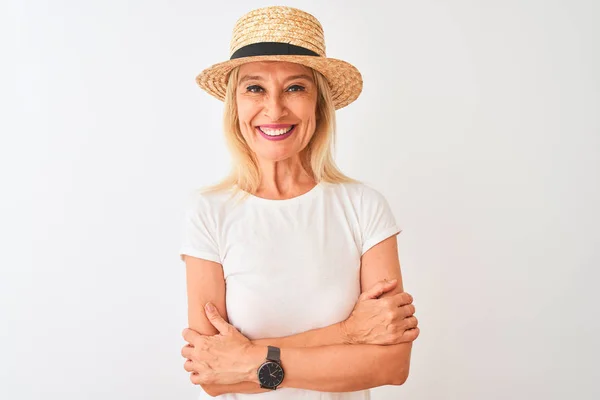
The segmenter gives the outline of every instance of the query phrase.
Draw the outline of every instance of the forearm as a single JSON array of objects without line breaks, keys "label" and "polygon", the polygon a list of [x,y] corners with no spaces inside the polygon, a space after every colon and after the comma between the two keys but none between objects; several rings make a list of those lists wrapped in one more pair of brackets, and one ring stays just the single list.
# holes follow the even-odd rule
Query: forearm
[{"label": "forearm", "polygon": [[250,381],[246,381],[235,384],[205,384],[201,385],[205,392],[213,397],[216,396],[228,393],[255,394],[271,391],[273,390],[268,389],[262,389],[259,384]]},{"label": "forearm", "polygon": [[[390,346],[370,345],[340,345],[306,348],[281,348],[281,362],[285,372],[285,378],[281,386],[328,392],[345,392],[356,391],[386,385],[399,385],[405,382],[408,376],[412,343],[404,343]],[[250,378],[257,380],[252,374]]]},{"label": "forearm", "polygon": [[326,327],[311,330],[297,334],[279,338],[268,338],[252,340],[253,344],[264,346],[275,346],[281,348],[297,348],[312,347],[332,345],[351,344],[350,334],[345,330],[343,321]]},{"label": "forearm", "polygon": [[[412,343],[404,343],[395,345],[384,346],[374,345],[336,345],[316,347],[292,348],[281,348],[281,360],[285,373],[285,378],[279,388],[299,388],[327,392],[345,392],[356,391],[386,385],[400,385],[406,380],[409,371]],[[209,385],[203,386],[208,393],[214,396],[226,393],[259,393],[269,391],[268,389],[261,389],[257,377],[257,369],[265,359],[266,353],[266,346],[256,346],[249,355],[256,368],[249,374],[248,381],[230,385]]]},{"label": "forearm", "polygon": [[[350,334],[346,330],[342,321],[325,327],[315,329],[297,334],[279,338],[268,338],[251,340],[253,344],[261,346],[275,346],[281,348],[299,348],[347,344],[351,343]],[[252,394],[270,391],[269,389],[262,389],[258,383],[247,381],[235,384],[227,385],[203,385],[203,389],[208,393],[214,396],[226,393],[241,393]]]}]

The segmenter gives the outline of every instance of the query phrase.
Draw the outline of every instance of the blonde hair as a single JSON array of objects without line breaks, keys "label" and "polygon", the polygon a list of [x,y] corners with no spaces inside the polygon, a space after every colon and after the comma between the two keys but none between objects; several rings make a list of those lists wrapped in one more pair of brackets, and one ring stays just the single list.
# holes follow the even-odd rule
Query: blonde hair
[{"label": "blonde hair", "polygon": [[[324,182],[335,183],[358,182],[342,173],[335,163],[333,155],[335,144],[336,125],[335,110],[330,88],[325,77],[316,70],[311,69],[317,87],[316,126],[315,133],[300,155],[303,168],[310,174],[317,183]],[[240,190],[252,194],[257,191],[261,182],[261,177],[256,156],[247,144],[240,130],[236,101],[236,90],[239,77],[239,67],[235,67],[229,76],[224,104],[224,117],[223,122],[225,139],[232,158],[232,168],[230,174],[217,184],[201,189],[201,192],[211,192],[232,189],[236,192]]]}]

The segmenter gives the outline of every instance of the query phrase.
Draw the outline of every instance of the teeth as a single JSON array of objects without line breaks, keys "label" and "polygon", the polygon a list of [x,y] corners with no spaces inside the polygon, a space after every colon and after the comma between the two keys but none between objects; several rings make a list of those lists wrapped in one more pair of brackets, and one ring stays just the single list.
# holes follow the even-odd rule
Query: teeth
[{"label": "teeth", "polygon": [[288,127],[290,128],[280,129],[272,129],[264,127],[258,128],[262,130],[261,131],[270,136],[278,136],[286,133],[290,131],[293,127],[293,126]]}]

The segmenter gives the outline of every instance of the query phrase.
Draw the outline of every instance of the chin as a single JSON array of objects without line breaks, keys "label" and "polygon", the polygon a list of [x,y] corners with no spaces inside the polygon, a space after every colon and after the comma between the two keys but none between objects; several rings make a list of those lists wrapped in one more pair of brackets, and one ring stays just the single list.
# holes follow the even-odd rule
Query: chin
[{"label": "chin", "polygon": [[290,158],[294,157],[298,155],[298,152],[291,152],[285,151],[287,152],[272,152],[256,153],[257,157],[263,160],[268,161],[274,162],[283,161]]}]

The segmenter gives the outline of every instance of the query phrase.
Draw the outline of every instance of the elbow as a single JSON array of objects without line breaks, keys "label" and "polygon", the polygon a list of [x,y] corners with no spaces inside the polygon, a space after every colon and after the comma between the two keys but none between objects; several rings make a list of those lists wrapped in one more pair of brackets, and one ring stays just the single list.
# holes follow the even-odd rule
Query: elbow
[{"label": "elbow", "polygon": [[202,384],[199,386],[201,386],[205,393],[212,397],[215,397],[221,394],[216,389],[216,385],[206,384]]},{"label": "elbow", "polygon": [[396,345],[386,346],[388,348],[387,355],[388,367],[387,371],[388,371],[386,382],[389,385],[393,385],[397,386],[402,385],[407,381],[410,370],[410,360],[412,343],[405,343]]},{"label": "elbow", "polygon": [[399,386],[404,384],[407,380],[409,375],[409,368],[406,369],[399,372],[398,371],[394,374],[392,376],[390,379],[390,384],[393,385]]}]

